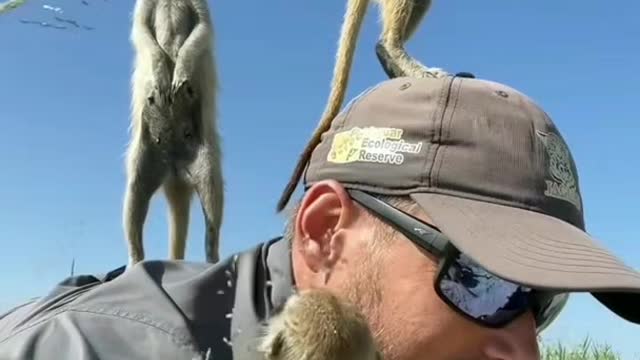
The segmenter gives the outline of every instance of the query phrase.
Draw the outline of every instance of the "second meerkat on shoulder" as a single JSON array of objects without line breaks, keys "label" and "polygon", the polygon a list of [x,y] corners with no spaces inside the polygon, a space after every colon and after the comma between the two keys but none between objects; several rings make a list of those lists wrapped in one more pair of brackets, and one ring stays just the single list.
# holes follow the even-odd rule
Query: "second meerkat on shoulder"
[{"label": "second meerkat on shoulder", "polygon": [[377,346],[366,319],[362,313],[353,305],[326,290],[303,290],[288,299],[282,311],[268,322],[265,335],[262,340],[259,349],[264,355],[266,360],[383,360],[382,355]]},{"label": "second meerkat on shoulder", "polygon": [[339,40],[328,102],[315,130],[309,142],[303,150],[283,192],[277,204],[277,211],[282,211],[287,204],[298,183],[314,149],[320,141],[322,134],[329,129],[331,123],[340,111],[346,92],[358,36],[369,2],[375,2],[379,5],[382,24],[382,30],[375,51],[379,62],[389,78],[393,78],[405,76],[412,77],[441,77],[449,75],[443,69],[435,67],[427,67],[408,54],[404,47],[408,39],[412,36],[431,7],[432,0],[347,0],[347,6]]}]

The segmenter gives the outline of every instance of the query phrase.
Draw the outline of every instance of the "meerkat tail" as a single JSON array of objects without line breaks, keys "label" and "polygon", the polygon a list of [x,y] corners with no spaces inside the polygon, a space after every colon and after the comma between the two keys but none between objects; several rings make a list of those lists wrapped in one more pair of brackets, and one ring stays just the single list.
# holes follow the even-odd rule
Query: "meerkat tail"
[{"label": "meerkat tail", "polygon": [[322,135],[330,126],[332,120],[339,112],[345,97],[346,90],[350,76],[350,70],[352,65],[358,37],[367,8],[370,0],[349,0],[347,6],[340,37],[329,98],[324,112],[320,121],[309,142],[301,154],[293,172],[277,205],[277,212],[282,211],[290,199],[315,147],[320,141]]}]

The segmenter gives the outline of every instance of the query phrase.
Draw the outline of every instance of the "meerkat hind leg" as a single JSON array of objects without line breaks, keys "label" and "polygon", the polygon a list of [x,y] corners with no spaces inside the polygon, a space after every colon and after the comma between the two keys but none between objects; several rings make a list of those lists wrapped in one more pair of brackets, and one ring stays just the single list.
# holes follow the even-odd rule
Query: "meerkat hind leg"
[{"label": "meerkat hind leg", "polygon": [[124,219],[125,235],[128,241],[129,267],[144,259],[143,234],[144,225],[152,196],[161,185],[167,168],[161,162],[157,160],[154,153],[147,147],[139,144],[135,144],[132,149],[132,153],[129,158],[127,187],[125,191],[124,210]]},{"label": "meerkat hind leg", "polygon": [[404,30],[403,42],[407,42],[414,34],[422,21],[429,10],[432,2],[431,0],[413,0],[412,5],[411,11]]},{"label": "meerkat hind leg", "polygon": [[219,262],[219,235],[222,222],[223,200],[223,182],[220,164],[219,154],[210,149],[202,149],[199,154],[190,173],[196,176],[194,180],[196,191],[200,200],[201,206],[205,221],[205,252],[207,262],[214,263]]},{"label": "meerkat hind leg", "polygon": [[407,41],[415,31],[429,9],[431,0],[383,0],[381,3],[381,12],[383,27],[381,38],[376,44],[376,54],[383,69],[389,78],[405,76],[420,78],[421,77],[439,77],[447,74],[442,69],[434,67],[431,68],[424,65],[408,54],[404,47]]},{"label": "meerkat hind leg", "polygon": [[191,199],[193,191],[191,185],[183,180],[176,177],[172,177],[164,184],[164,190],[169,207],[169,229],[170,237],[169,258],[173,260],[181,260],[185,258],[186,242],[188,231]]}]

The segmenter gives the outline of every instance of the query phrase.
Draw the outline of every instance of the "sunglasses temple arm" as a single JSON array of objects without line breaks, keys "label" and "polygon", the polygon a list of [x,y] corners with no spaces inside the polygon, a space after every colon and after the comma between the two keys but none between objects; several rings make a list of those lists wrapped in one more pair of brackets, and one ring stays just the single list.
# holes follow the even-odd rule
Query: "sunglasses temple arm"
[{"label": "sunglasses temple arm", "polygon": [[443,256],[446,251],[447,246],[450,242],[447,236],[418,222],[411,224],[412,220],[408,221],[410,224],[406,224],[404,228],[413,230],[413,234],[405,234],[405,236],[409,236],[414,238],[418,237],[421,241],[419,243],[424,249],[438,257]]},{"label": "sunglasses temple arm", "polygon": [[443,255],[450,241],[444,234],[417,220],[411,215],[394,208],[377,198],[359,190],[350,190],[349,192],[354,200],[380,216],[391,225],[410,239],[420,238],[418,245],[438,257]]}]

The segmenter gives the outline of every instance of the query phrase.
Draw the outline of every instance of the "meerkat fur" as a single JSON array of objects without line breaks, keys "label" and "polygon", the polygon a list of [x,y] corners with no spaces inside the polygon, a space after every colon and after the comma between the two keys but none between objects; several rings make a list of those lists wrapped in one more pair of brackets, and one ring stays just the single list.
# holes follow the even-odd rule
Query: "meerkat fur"
[{"label": "meerkat fur", "polygon": [[291,296],[287,301],[281,312],[269,320],[266,329],[266,335],[262,337],[258,350],[264,355],[265,360],[382,360],[382,356],[364,315],[353,305],[343,300],[326,290],[304,290]]},{"label": "meerkat fur", "polygon": [[217,126],[217,103],[218,79],[213,51],[213,29],[206,0],[135,0],[131,36],[134,52],[134,66],[131,81],[132,90],[130,136],[126,157],[127,184],[124,198],[123,225],[128,247],[129,267],[144,259],[143,229],[151,197],[162,186],[169,206],[169,233],[170,243],[169,258],[184,259],[188,231],[190,202],[194,192],[199,197],[205,221],[205,254],[208,262],[217,262],[219,258],[219,234],[223,213],[223,179],[221,165],[220,137]]},{"label": "meerkat fur", "polygon": [[353,61],[358,36],[370,1],[376,1],[379,7],[382,26],[382,30],[375,49],[377,58],[383,69],[389,78],[406,76],[413,77],[443,77],[449,75],[443,69],[425,66],[408,54],[404,48],[405,44],[413,34],[431,7],[431,0],[347,0],[347,5],[337,49],[336,60],[334,66],[329,98],[322,117],[312,135],[311,139],[301,154],[290,178],[277,204],[277,211],[282,211],[287,204],[298,183],[314,149],[321,140],[321,135],[329,128],[332,121],[339,112],[343,103],[350,76],[350,71]]}]

